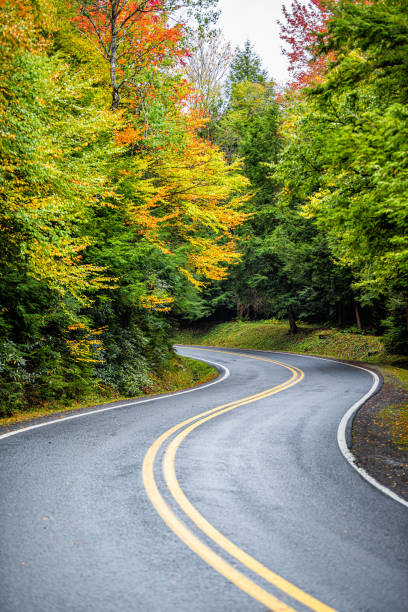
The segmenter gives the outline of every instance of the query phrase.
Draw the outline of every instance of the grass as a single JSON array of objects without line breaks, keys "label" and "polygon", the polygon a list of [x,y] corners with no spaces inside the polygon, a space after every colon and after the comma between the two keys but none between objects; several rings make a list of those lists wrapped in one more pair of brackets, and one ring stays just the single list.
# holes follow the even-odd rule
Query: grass
[{"label": "grass", "polygon": [[[404,451],[408,451],[408,403],[401,403],[388,406],[379,412],[376,419],[376,424],[388,430],[391,436],[392,441],[399,450]],[[408,369],[404,369],[389,365],[382,365],[380,369],[385,381],[389,382],[405,391],[408,396]]]},{"label": "grass", "polygon": [[[143,395],[153,395],[172,392],[195,386],[206,382],[216,377],[218,373],[216,369],[208,364],[184,357],[179,356],[175,356],[172,361],[171,366],[164,372],[160,378],[156,377],[153,385],[145,389]],[[88,396],[80,401],[60,402],[51,402],[35,408],[29,411],[24,411],[16,413],[10,417],[0,418],[0,427],[4,427],[30,420],[34,418],[52,415],[62,411],[72,411],[89,407],[95,405],[127,399],[130,399],[119,395],[107,390],[102,390],[97,394]]]},{"label": "grass", "polygon": [[296,335],[288,334],[288,323],[272,320],[257,322],[231,322],[219,324],[206,331],[192,330],[184,330],[176,336],[175,341],[182,344],[203,344],[226,347],[284,351],[317,355],[349,360],[376,363],[391,361],[396,358],[387,354],[380,338],[374,336],[334,329],[324,329],[309,325],[302,325]]}]

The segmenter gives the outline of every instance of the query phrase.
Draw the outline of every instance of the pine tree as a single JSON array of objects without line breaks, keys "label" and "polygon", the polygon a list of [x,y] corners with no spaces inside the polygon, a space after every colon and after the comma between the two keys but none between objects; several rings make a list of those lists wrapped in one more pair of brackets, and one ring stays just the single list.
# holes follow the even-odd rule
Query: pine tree
[{"label": "pine tree", "polygon": [[230,70],[227,81],[227,89],[230,93],[235,84],[246,81],[257,83],[264,83],[268,78],[267,71],[262,68],[261,60],[254,50],[253,46],[249,40],[247,40],[244,45],[243,49],[237,48],[235,56],[231,63]]}]

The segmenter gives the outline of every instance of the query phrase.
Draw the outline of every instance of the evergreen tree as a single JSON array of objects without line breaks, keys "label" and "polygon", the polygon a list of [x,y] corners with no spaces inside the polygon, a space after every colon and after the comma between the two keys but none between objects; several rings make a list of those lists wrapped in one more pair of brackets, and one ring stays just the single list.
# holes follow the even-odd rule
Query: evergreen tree
[{"label": "evergreen tree", "polygon": [[254,59],[250,46],[246,58],[251,57],[251,62],[241,62],[245,67],[248,63],[253,68],[249,71],[240,70],[241,63],[235,66],[234,80],[227,109],[219,124],[216,140],[230,159],[243,158],[245,176],[251,181],[253,197],[246,207],[251,216],[240,229],[242,258],[238,266],[231,269],[229,278],[211,291],[211,303],[217,310],[225,309],[242,317],[258,318],[275,316],[288,317],[292,331],[296,332],[296,317],[308,320],[341,321],[350,307],[352,296],[349,288],[350,276],[333,264],[325,236],[317,230],[312,221],[299,216],[300,200],[293,200],[290,205],[281,203],[279,199],[280,178],[273,176],[283,144],[279,133],[282,121],[274,84],[263,79],[264,72],[258,57]]},{"label": "evergreen tree", "polygon": [[234,58],[231,63],[230,71],[227,80],[227,87],[228,91],[231,91],[234,85],[241,82],[248,81],[254,83],[263,83],[268,79],[267,71],[262,68],[261,60],[255,52],[252,44],[247,40],[244,45],[243,49],[237,48]]}]

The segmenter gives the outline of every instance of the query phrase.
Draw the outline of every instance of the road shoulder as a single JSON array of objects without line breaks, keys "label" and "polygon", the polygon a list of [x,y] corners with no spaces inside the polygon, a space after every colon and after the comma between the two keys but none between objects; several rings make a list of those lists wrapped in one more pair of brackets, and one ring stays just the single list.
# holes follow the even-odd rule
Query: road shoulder
[{"label": "road shoulder", "polygon": [[408,389],[404,387],[399,380],[390,375],[386,375],[381,389],[366,402],[358,411],[353,422],[351,450],[355,457],[358,466],[362,468],[371,476],[403,499],[408,501],[408,450],[402,450],[393,438],[391,430],[384,425],[384,421],[382,417],[383,411],[391,406],[397,408],[408,402]]}]

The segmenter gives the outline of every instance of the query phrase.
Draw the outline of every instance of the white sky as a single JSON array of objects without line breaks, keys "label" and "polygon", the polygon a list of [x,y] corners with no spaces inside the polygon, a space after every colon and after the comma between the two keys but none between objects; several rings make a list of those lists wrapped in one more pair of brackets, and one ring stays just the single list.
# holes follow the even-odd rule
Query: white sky
[{"label": "white sky", "polygon": [[233,49],[237,46],[242,47],[246,39],[250,40],[262,62],[263,67],[267,69],[269,76],[280,84],[285,84],[288,80],[288,74],[287,70],[288,64],[286,57],[281,52],[282,42],[279,36],[278,20],[284,20],[281,10],[282,4],[290,8],[291,0],[219,0],[218,7],[221,12],[218,26],[222,31],[226,40],[232,43]]}]

